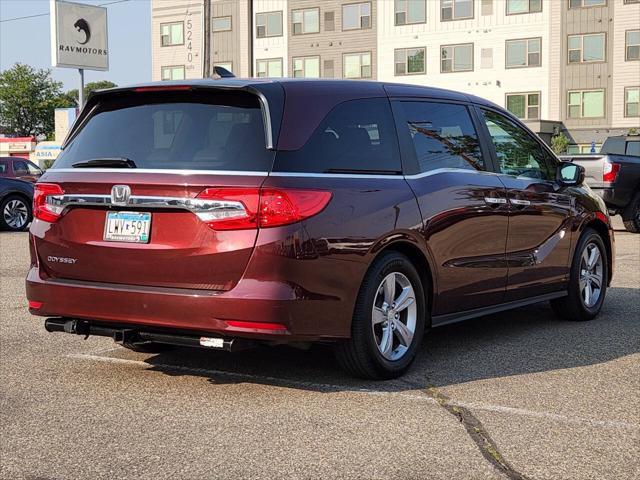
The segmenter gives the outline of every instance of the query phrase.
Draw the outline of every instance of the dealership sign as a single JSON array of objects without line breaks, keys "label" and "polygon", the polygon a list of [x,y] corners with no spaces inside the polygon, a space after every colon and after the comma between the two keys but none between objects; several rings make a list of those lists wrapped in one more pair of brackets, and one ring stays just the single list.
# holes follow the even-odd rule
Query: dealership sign
[{"label": "dealership sign", "polygon": [[51,16],[51,29],[52,63],[53,67],[64,67],[94,70],[109,70],[108,53],[107,16],[106,8],[57,0],[50,0]]}]

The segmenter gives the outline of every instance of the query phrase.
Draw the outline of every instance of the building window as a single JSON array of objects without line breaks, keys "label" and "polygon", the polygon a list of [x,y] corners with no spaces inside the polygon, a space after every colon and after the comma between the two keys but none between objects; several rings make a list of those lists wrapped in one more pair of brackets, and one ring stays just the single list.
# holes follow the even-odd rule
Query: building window
[{"label": "building window", "polygon": [[224,16],[222,17],[214,17],[212,20],[212,32],[217,32],[232,31],[232,16]]},{"label": "building window", "polygon": [[276,11],[274,12],[262,12],[256,14],[256,37],[259,38],[275,37],[283,35],[283,26],[282,22],[283,18],[281,11]]},{"label": "building window", "polygon": [[184,26],[183,22],[177,22],[173,23],[164,23],[160,25],[161,35],[161,46],[171,46],[180,45],[184,44]]},{"label": "building window", "polygon": [[507,0],[506,14],[509,15],[524,14],[542,12],[542,0]]},{"label": "building window", "polygon": [[624,4],[636,4],[640,3],[640,0],[624,0]]},{"label": "building window", "polygon": [[165,66],[161,67],[161,80],[183,80],[185,77],[185,65],[179,66]]},{"label": "building window", "polygon": [[425,66],[426,48],[397,49],[395,51],[395,75],[400,76],[405,75],[422,74],[426,73]]},{"label": "building window", "polygon": [[342,30],[349,30],[366,29],[371,27],[371,3],[368,2],[364,3],[360,3],[343,5],[342,10]]},{"label": "building window", "polygon": [[517,117],[521,119],[526,119],[528,120],[540,118],[540,92],[533,92],[529,93],[521,93],[507,94],[506,99],[506,108]]},{"label": "building window", "polygon": [[324,14],[324,30],[327,31],[334,31],[335,29],[335,15],[334,11],[325,11]]},{"label": "building window", "polygon": [[603,6],[607,4],[607,0],[569,0],[569,8],[577,8],[597,6]]},{"label": "building window", "polygon": [[625,117],[640,117],[640,87],[629,87],[624,89],[625,105]]},{"label": "building window", "polygon": [[510,40],[506,41],[506,68],[538,67],[541,66],[541,38],[533,38],[527,39]]},{"label": "building window", "polygon": [[441,73],[471,71],[473,70],[473,44],[452,45],[447,45],[441,46]]},{"label": "building window", "polygon": [[474,4],[473,0],[441,0],[441,21],[446,21],[468,19],[473,18],[473,10]]},{"label": "building window", "polygon": [[292,35],[299,35],[313,33],[319,33],[320,29],[319,22],[319,8],[310,8],[312,9],[294,10],[292,12]]},{"label": "building window", "polygon": [[323,77],[326,78],[334,78],[335,75],[334,70],[334,60],[328,59],[330,60],[324,60],[323,65]]},{"label": "building window", "polygon": [[395,0],[395,25],[397,26],[402,25],[424,23],[426,22],[426,0]]},{"label": "building window", "polygon": [[568,63],[574,63],[601,62],[605,60],[605,33],[596,33],[598,34],[570,35],[568,38]]},{"label": "building window", "polygon": [[625,58],[627,62],[628,61],[640,60],[640,30],[630,30],[626,32],[625,40],[626,50]]},{"label": "building window", "polygon": [[299,57],[293,59],[293,76],[297,78],[320,78],[320,57]]},{"label": "building window", "polygon": [[481,51],[481,68],[484,69],[488,69],[493,68],[493,49],[491,48],[482,48]]},{"label": "building window", "polygon": [[605,116],[605,93],[603,89],[598,90],[574,91],[568,91],[568,118],[601,118]]},{"label": "building window", "polygon": [[594,154],[599,153],[602,146],[602,144],[595,143],[593,144],[576,144],[568,145],[566,150],[566,154],[572,155],[579,154]]},{"label": "building window", "polygon": [[362,78],[371,78],[372,74],[371,61],[371,52],[364,52],[362,53],[343,54],[343,77],[355,79]]},{"label": "building window", "polygon": [[267,77],[274,78],[283,76],[282,68],[283,64],[283,58],[275,58],[273,59],[262,59],[256,60],[256,73],[257,77]]}]

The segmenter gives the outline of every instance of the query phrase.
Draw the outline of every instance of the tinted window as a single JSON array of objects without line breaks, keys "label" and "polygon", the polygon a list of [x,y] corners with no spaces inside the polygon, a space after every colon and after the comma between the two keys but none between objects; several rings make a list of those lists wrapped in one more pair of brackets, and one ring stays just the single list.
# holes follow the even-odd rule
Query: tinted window
[{"label": "tinted window", "polygon": [[549,154],[531,134],[504,116],[492,111],[482,110],[487,127],[494,144],[500,171],[504,174],[549,180],[554,180],[556,169],[556,160]]},{"label": "tinted window", "polygon": [[13,166],[15,176],[16,175],[26,175],[28,174],[28,170],[27,165],[24,161],[14,161]]},{"label": "tinted window", "polygon": [[626,155],[635,156],[640,156],[640,141],[629,141],[631,142],[627,142],[626,149]]},{"label": "tinted window", "polygon": [[322,122],[302,148],[296,151],[278,151],[275,167],[275,171],[330,173],[399,173],[401,169],[396,135],[389,103],[387,99],[364,99],[345,102],[335,107]]},{"label": "tinted window", "polygon": [[409,133],[412,139],[419,171],[425,172],[442,168],[452,168],[476,170],[485,170],[485,164],[481,153],[477,134],[472,122],[468,109],[463,105],[431,102],[401,102],[404,111]]},{"label": "tinted window", "polygon": [[211,92],[206,95],[177,93],[163,94],[156,92],[152,94],[140,93],[121,100],[111,100],[99,106],[97,111],[72,141],[68,144],[55,163],[55,168],[71,167],[75,163],[98,158],[124,157],[133,160],[139,168],[170,169],[198,169],[256,171],[267,171],[271,169],[272,153],[266,149],[262,115],[256,97],[227,94],[219,97]]},{"label": "tinted window", "polygon": [[6,161],[0,161],[0,175],[8,173],[8,165]]},{"label": "tinted window", "polygon": [[41,169],[31,162],[27,162],[26,164],[30,174],[34,175],[38,175],[42,173]]}]

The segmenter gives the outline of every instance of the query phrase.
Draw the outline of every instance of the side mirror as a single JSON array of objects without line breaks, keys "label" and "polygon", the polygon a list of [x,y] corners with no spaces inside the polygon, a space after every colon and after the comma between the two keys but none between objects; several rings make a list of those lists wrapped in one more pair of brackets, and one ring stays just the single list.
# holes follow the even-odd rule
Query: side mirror
[{"label": "side mirror", "polygon": [[561,186],[579,186],[584,182],[585,176],[585,168],[579,165],[569,162],[561,162],[557,170],[556,179]]}]

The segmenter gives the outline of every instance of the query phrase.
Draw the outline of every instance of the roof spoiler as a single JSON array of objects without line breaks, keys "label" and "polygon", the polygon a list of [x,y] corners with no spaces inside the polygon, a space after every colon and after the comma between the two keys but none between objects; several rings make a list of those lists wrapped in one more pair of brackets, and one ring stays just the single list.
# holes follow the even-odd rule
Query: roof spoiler
[{"label": "roof spoiler", "polygon": [[213,68],[214,78],[235,78],[234,74],[228,70],[220,66],[214,66]]}]

